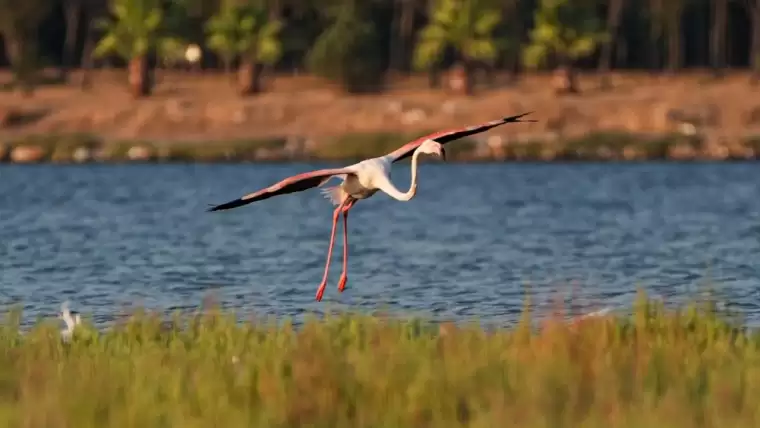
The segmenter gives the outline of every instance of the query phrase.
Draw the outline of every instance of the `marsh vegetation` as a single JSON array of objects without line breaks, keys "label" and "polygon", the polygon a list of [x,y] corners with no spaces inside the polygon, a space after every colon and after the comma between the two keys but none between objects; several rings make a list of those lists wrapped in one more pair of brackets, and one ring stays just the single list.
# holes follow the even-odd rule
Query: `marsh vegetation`
[{"label": "marsh vegetation", "polygon": [[290,322],[243,321],[213,308],[200,314],[173,317],[171,322],[149,313],[136,313],[103,332],[83,325],[68,343],[61,342],[57,326],[43,321],[24,334],[18,332],[19,313],[12,313],[0,328],[0,422],[4,426],[57,427],[185,426],[268,427],[322,426],[327,427],[452,427],[456,426],[591,427],[733,427],[756,426],[759,416],[754,398],[760,391],[760,336],[709,302],[669,309],[641,294],[629,316],[602,315],[568,322],[562,315],[535,322],[527,309],[518,325],[489,330],[475,323],[458,325],[370,315],[348,314],[311,319],[295,328]]}]

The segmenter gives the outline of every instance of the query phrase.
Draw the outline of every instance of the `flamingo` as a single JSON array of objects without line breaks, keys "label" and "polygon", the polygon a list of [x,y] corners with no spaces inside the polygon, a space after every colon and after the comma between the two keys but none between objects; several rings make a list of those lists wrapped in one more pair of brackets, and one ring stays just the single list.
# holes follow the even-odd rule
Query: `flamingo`
[{"label": "flamingo", "polygon": [[[502,124],[521,122],[535,122],[535,120],[520,120],[531,112],[462,128],[439,131],[419,138],[386,155],[365,160],[355,164],[341,168],[323,169],[304,173],[289,177],[268,187],[228,202],[211,207],[208,211],[227,210],[280,195],[321,187],[335,176],[343,181],[339,185],[322,189],[322,195],[336,207],[333,213],[332,227],[323,277],[316,294],[316,300],[321,301],[325,290],[338,220],[341,214],[343,218],[343,270],[338,285],[339,292],[344,292],[347,281],[348,240],[347,219],[349,210],[360,200],[369,198],[380,190],[399,201],[410,201],[417,193],[417,168],[419,155],[425,154],[440,158],[445,161],[445,151],[443,145],[448,142],[486,131]],[[398,190],[390,180],[390,175],[392,164],[411,156],[411,182],[409,190],[405,192]]]}]

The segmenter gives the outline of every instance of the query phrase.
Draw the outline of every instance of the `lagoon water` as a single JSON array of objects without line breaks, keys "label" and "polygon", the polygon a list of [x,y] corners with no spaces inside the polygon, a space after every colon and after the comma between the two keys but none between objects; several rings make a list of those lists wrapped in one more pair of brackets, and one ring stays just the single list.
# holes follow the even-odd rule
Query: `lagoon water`
[{"label": "lagoon water", "polygon": [[[700,287],[709,286],[753,324],[760,322],[760,167],[750,163],[694,164],[426,164],[422,166],[418,196],[409,203],[396,202],[382,193],[358,203],[349,216],[349,285],[342,295],[336,289],[342,261],[342,236],[339,228],[329,285],[321,304],[313,297],[322,275],[331,224],[331,207],[317,190],[277,197],[230,211],[206,213],[207,205],[232,199],[296,173],[327,166],[322,164],[242,165],[156,165],[0,166],[0,306],[22,305],[26,322],[55,314],[63,299],[98,323],[108,323],[117,313],[136,306],[164,311],[195,309],[206,296],[242,315],[302,317],[306,313],[333,310],[382,310],[439,318],[510,322],[520,314],[528,284],[535,305],[545,310],[556,293],[575,293],[577,302],[589,308],[627,308],[639,287],[674,304],[694,295]],[[392,180],[404,191],[409,185],[409,165],[396,167]]]}]

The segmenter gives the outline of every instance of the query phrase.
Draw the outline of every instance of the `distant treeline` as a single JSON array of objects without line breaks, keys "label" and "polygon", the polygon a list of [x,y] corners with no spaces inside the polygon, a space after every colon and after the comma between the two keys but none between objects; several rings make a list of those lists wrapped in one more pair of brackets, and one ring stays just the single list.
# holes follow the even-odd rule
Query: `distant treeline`
[{"label": "distant treeline", "polygon": [[526,68],[560,69],[565,78],[562,90],[575,91],[573,71],[580,68],[604,71],[617,68],[674,71],[687,67],[712,67],[717,77],[728,67],[750,67],[760,75],[760,0],[21,0],[0,0],[0,65],[11,65],[21,86],[33,88],[37,69],[57,66],[63,79],[71,67],[90,69],[96,60],[118,66],[129,64],[131,86],[136,95],[147,95],[151,89],[150,71],[154,65],[179,65],[186,61],[189,44],[202,48],[196,67],[237,69],[241,93],[254,93],[261,89],[260,76],[268,69],[309,72],[341,83],[347,91],[381,90],[387,71],[427,71],[432,87],[439,84],[440,71],[456,66],[463,91],[470,91],[476,71],[510,70],[516,78]]}]

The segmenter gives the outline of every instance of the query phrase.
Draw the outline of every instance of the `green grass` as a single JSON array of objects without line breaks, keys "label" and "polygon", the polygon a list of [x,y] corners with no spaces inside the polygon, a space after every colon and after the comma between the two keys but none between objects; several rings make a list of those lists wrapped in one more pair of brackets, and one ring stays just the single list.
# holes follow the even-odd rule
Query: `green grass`
[{"label": "green grass", "polygon": [[351,314],[309,320],[297,330],[287,323],[237,322],[234,316],[211,310],[205,314],[174,318],[174,327],[162,329],[160,317],[139,313],[110,330],[99,332],[87,326],[77,331],[70,344],[60,341],[58,327],[42,322],[24,335],[17,334],[17,324],[10,318],[0,329],[0,426],[59,427],[456,427],[752,427],[760,424],[760,410],[755,399],[760,395],[760,335],[737,327],[709,304],[693,305],[682,310],[667,310],[642,295],[629,318],[601,317],[570,323],[552,318],[535,327],[526,311],[519,326],[488,332],[476,325],[460,326]]},{"label": "green grass", "polygon": [[638,158],[652,160],[668,159],[668,152],[671,147],[679,143],[683,142],[695,149],[701,149],[701,141],[696,138],[692,138],[676,135],[665,135],[657,137],[646,137],[630,133],[616,132],[599,132],[587,135],[581,138],[571,140],[563,145],[558,155],[559,158],[570,160],[601,160],[606,158],[619,160],[625,158],[625,152],[626,148],[634,149]]},{"label": "green grass", "polygon": [[284,139],[243,139],[219,141],[177,142],[129,140],[118,140],[106,141],[90,134],[50,134],[46,135],[32,135],[3,142],[7,148],[11,149],[17,146],[36,146],[42,148],[44,155],[43,161],[49,161],[59,163],[69,163],[74,161],[74,155],[77,149],[82,148],[89,149],[94,157],[99,151],[101,160],[107,162],[122,162],[129,161],[128,151],[133,147],[138,146],[146,148],[150,154],[150,160],[162,162],[204,162],[249,161],[256,160],[258,150],[263,149],[275,150],[284,148]]},{"label": "green grass", "polygon": [[284,140],[278,139],[239,139],[235,140],[187,142],[136,141],[116,141],[103,143],[105,159],[112,161],[124,161],[128,159],[128,153],[131,148],[138,145],[146,148],[151,152],[151,160],[161,162],[216,162],[239,161],[253,161],[257,159],[257,152],[261,149],[281,149],[284,145]]},{"label": "green grass", "polygon": [[585,161],[626,160],[626,149],[631,160],[664,160],[670,158],[670,149],[678,144],[685,144],[697,151],[702,150],[702,141],[697,137],[690,137],[673,134],[653,137],[623,132],[593,132],[584,136],[553,144],[546,144],[538,142],[529,142],[522,144],[513,144],[505,147],[505,159],[510,160],[537,161],[542,159],[542,151],[547,150],[553,155],[548,158],[555,160],[574,161]]}]

